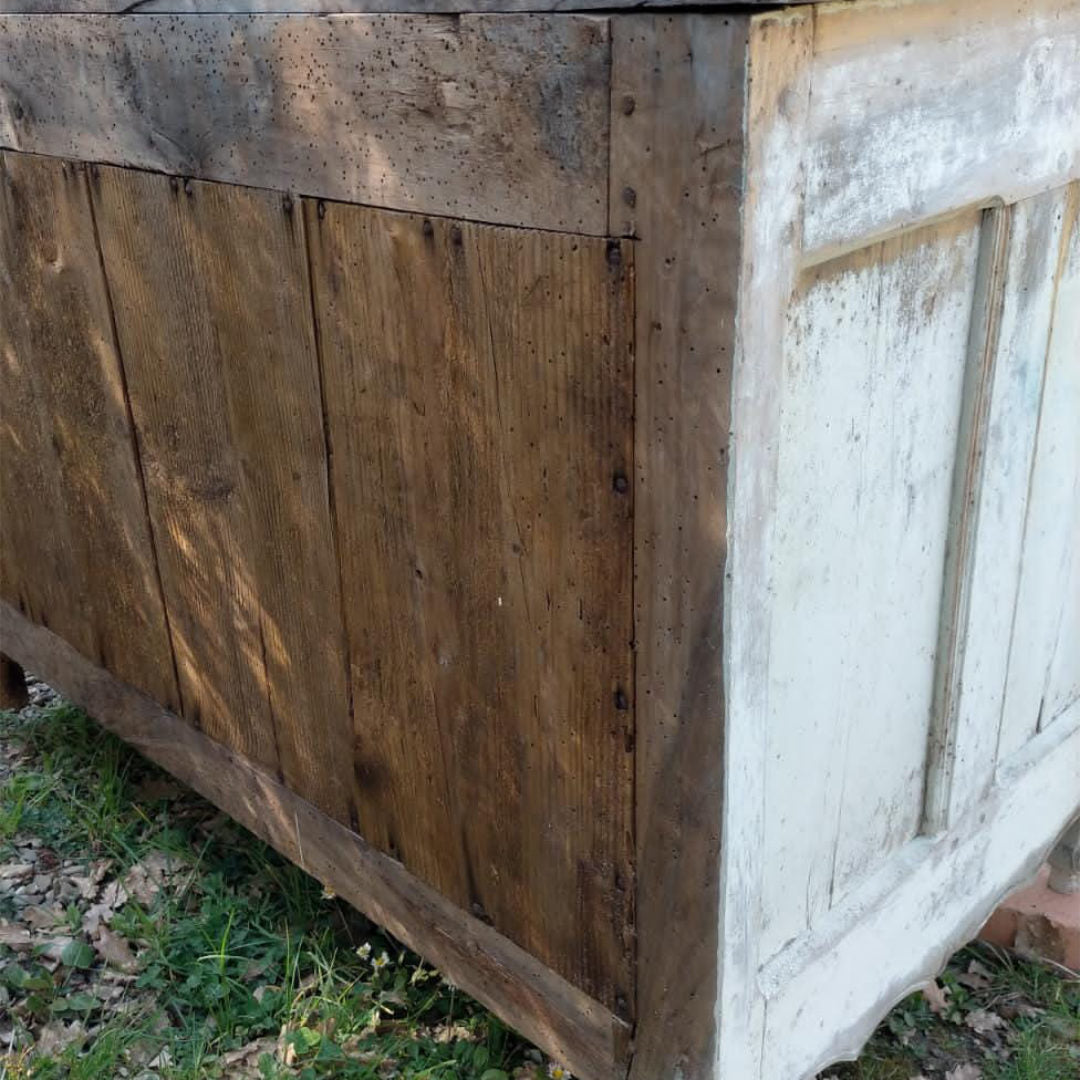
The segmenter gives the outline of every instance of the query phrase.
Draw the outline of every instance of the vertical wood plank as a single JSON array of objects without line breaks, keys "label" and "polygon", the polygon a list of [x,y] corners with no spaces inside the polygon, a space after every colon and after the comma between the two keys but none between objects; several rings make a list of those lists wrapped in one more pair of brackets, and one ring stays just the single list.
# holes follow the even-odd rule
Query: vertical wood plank
[{"label": "vertical wood plank", "polygon": [[731,364],[738,253],[746,17],[630,15],[613,20],[612,161],[609,203],[611,230],[636,236],[635,519],[635,614],[637,726],[638,1026],[632,1077],[709,1075],[714,1038],[719,917],[719,859],[723,771],[722,617]]},{"label": "vertical wood plank", "polygon": [[178,704],[173,664],[120,363],[115,342],[84,169],[62,161],[7,152],[0,156],[0,495],[0,593],[37,623],[53,628],[86,655],[171,708]]},{"label": "vertical wood plank", "polygon": [[937,659],[942,673],[951,672],[951,680],[938,688],[927,788],[927,829],[939,828],[958,818],[984,796],[994,777],[999,719],[1002,711],[1012,623],[1020,572],[1029,480],[1038,421],[1042,375],[1048,349],[1067,192],[1063,189],[1023,201],[1007,210],[1012,219],[1008,244],[998,276],[984,276],[980,287],[983,311],[999,307],[997,339],[985,341],[995,352],[984,435],[985,462],[980,475],[970,477],[969,492],[958,493],[958,509],[978,518],[967,547],[968,598],[966,615],[944,634]]},{"label": "vertical wood plank", "polygon": [[724,601],[726,729],[721,877],[720,980],[716,1061],[717,1074],[751,1078],[761,1073],[765,1004],[758,982],[762,888],[769,700],[767,682],[771,633],[771,534],[774,527],[782,381],[786,314],[795,290],[801,253],[806,130],[814,24],[812,11],[790,10],[756,16],[751,22],[747,64],[745,183],[732,383],[732,469],[729,483],[728,562]]},{"label": "vertical wood plank", "polygon": [[[1077,346],[1080,302],[1080,183],[1070,186],[1056,272],[1054,310],[1041,391],[1037,439],[1032,466],[1023,543],[1023,557],[1013,627],[997,757],[1001,766],[1063,709],[1051,680],[1077,679],[1078,660],[1060,636],[1076,633],[1075,588],[1071,571],[1080,532],[1080,350]],[[1067,650],[1056,660],[1061,645]]]},{"label": "vertical wood plank", "polygon": [[185,715],[213,737],[281,775],[288,786],[338,820],[349,823],[351,807],[350,737],[338,581],[331,531],[322,413],[302,218],[289,196],[108,168],[94,169],[91,183],[131,396],[179,670]]},{"label": "vertical wood plank", "polygon": [[621,1015],[630,1015],[632,926],[631,491],[631,248],[630,244],[451,222],[340,205],[307,203],[353,691],[361,833]]}]

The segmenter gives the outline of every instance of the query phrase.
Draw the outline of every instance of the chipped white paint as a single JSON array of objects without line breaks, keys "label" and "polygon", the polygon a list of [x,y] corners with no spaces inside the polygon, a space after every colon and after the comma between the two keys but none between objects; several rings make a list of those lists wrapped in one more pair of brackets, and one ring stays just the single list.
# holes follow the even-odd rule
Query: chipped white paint
[{"label": "chipped white paint", "polygon": [[920,838],[894,856],[788,954],[781,955],[761,973],[761,985],[768,998],[762,1080],[789,1080],[809,1076],[832,1061],[855,1057],[878,1020],[897,1002],[940,971],[955,948],[975,935],[989,911],[1015,887],[1034,875],[1062,827],[1077,812],[1077,778],[1080,774],[1080,730],[1061,740],[1048,731],[1033,743],[989,795],[946,833]]},{"label": "chipped white paint", "polygon": [[965,205],[1000,199],[1010,202],[1060,186],[1080,175],[1080,93],[1076,92],[1080,65],[1080,0],[981,0],[977,3],[957,3],[953,0],[867,0],[823,5],[818,10],[807,169],[805,241],[807,252],[861,246],[865,238],[912,226]]},{"label": "chipped white paint", "polygon": [[772,534],[770,579],[775,602],[769,659],[762,949],[765,958],[806,930],[858,876],[916,835],[919,827],[953,468],[980,233],[978,212],[819,267],[808,275],[790,310],[782,379],[777,510]]},{"label": "chipped white paint", "polygon": [[[1076,270],[1080,151],[1080,4],[1075,0],[993,0],[976,8],[938,0],[871,0],[820,7],[810,28],[795,14],[757,17],[751,38],[744,252],[734,371],[726,629],[727,749],[716,1080],[793,1080],[856,1051],[889,1007],[939,968],[1011,887],[1033,871],[1080,805],[1080,292]],[[786,19],[803,26],[796,41],[777,32]]]},{"label": "chipped white paint", "polygon": [[1077,219],[1080,185],[1075,185],[1066,210],[1067,231],[1060,262],[1052,333],[1047,353],[1024,539],[1025,554],[1016,603],[998,755],[999,762],[1005,762],[1034,736],[1040,726],[1049,726],[1076,698],[1080,681],[1080,596],[1076,566],[1080,544],[1080,224]]}]

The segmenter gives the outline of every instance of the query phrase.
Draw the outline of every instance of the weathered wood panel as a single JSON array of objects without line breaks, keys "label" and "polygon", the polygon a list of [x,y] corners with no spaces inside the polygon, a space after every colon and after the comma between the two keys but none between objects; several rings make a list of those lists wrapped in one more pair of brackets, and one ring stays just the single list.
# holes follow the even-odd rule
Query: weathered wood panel
[{"label": "weathered wood panel", "polygon": [[441,970],[446,976],[578,1075],[589,1080],[622,1080],[631,1037],[629,1026],[480,920],[455,907],[431,888],[250,762],[208,738],[169,711],[79,655],[60,637],[24,618],[16,609],[0,600],[0,648],[21,661],[153,761],[215,803],[265,841],[327,885]]},{"label": "weathered wood panel", "polygon": [[1076,783],[1080,763],[1080,706],[1074,706],[1058,731],[1046,731],[1013,761],[979,806],[936,837],[922,837],[912,843],[826,917],[814,932],[760,973],[759,986],[769,1000],[761,1077],[813,1077],[825,1066],[842,1058],[854,1058],[889,1009],[943,969],[953,951],[972,939],[1000,901],[1016,887],[1032,879],[1061,832],[1080,808]]},{"label": "weathered wood panel", "polygon": [[[685,0],[0,0],[0,13],[122,13],[136,6],[139,13],[183,13],[190,12],[221,13],[298,12],[328,14],[356,12],[392,12],[417,13],[578,11],[594,9],[613,10],[621,7],[634,10],[685,6]],[[732,6],[731,0],[700,0],[696,6],[703,8]],[[742,6],[772,5],[775,0],[743,0]],[[792,4],[811,3],[815,0],[789,0]]]},{"label": "weathered wood panel", "polygon": [[[943,617],[943,633],[938,653],[939,685],[928,770],[926,828],[945,828],[983,797],[993,780],[1017,589],[1021,571],[1024,526],[1040,406],[1043,374],[1048,349],[1068,193],[1063,188],[988,214],[999,221],[1006,241],[998,253],[999,266],[987,275],[976,303],[987,329],[974,325],[972,348],[987,350],[986,392],[989,396],[984,432],[971,432],[970,446],[960,446],[953,511],[970,516],[969,540],[960,551],[958,522],[952,524],[958,576],[968,576],[966,614],[952,622]],[[959,467],[964,456],[983,454],[982,466],[963,471]],[[984,255],[991,256],[991,244],[984,238]],[[971,397],[977,398],[979,386],[972,386]]]},{"label": "weathered wood panel", "polygon": [[288,196],[109,168],[94,169],[91,184],[129,386],[180,678],[184,715],[212,737],[280,775],[288,786],[341,822],[349,823],[352,806],[351,739],[338,576],[332,540],[321,400],[302,215]]},{"label": "weathered wood panel", "polygon": [[[1065,483],[1057,488],[1059,511],[1067,518],[1071,506],[1071,534],[1067,540],[1069,569],[1062,576],[1062,610],[1039,718],[1040,730],[1076,716],[1075,704],[1080,697],[1080,184],[1073,184],[1068,193],[1068,202],[1064,209],[1066,239],[1061,248],[1061,259],[1057,274],[1057,291],[1052,334],[1047,361],[1047,382],[1045,393],[1059,396],[1054,406],[1065,415],[1062,443],[1050,467],[1059,469]],[[1073,481],[1071,496],[1067,487],[1070,475]]]},{"label": "weathered wood panel", "polygon": [[1001,198],[1009,201],[1061,186],[1080,175],[1080,147],[1074,133],[1080,129],[1080,1],[1071,0],[985,0],[973,5],[951,0],[866,0],[820,5],[817,16],[807,172],[805,251],[860,245],[870,237],[924,221],[957,208]]},{"label": "weathered wood panel", "polygon": [[763,894],[768,695],[768,672],[772,605],[770,557],[776,489],[783,375],[785,312],[797,286],[804,190],[802,167],[814,18],[810,10],[791,10],[757,16],[751,21],[746,63],[745,150],[742,225],[731,393],[732,420],[728,501],[728,554],[724,595],[724,682],[726,709],[718,1006],[715,1072],[722,1077],[759,1077],[766,1009],[758,985]]},{"label": "weathered wood panel", "polygon": [[84,168],[55,160],[5,153],[0,162],[0,594],[34,620],[55,629],[85,655],[172,707],[178,705],[177,688],[121,366],[115,342]]},{"label": "weathered wood panel", "polygon": [[[644,1080],[675,1074],[707,1075],[714,1046],[719,918],[719,859],[723,773],[722,600],[725,551],[729,393],[739,235],[738,205],[747,18],[640,16],[613,20],[611,229],[636,238],[635,469],[636,802],[638,877],[638,1024],[632,1076]],[[704,143],[713,151],[700,157],[695,148]]]},{"label": "weathered wood panel", "polygon": [[1016,603],[997,760],[1003,763],[1071,703],[1069,699],[1080,678],[1080,640],[1075,636],[1078,621],[1075,564],[1080,540],[1080,284],[1080,185],[1073,185],[1065,210],[1066,219],[1055,276],[1057,285],[1053,321],[1043,376],[1037,438],[1024,533],[1024,557]]},{"label": "weathered wood panel", "polygon": [[523,225],[603,234],[606,225],[609,48],[607,20],[580,16],[342,16],[331,19],[300,16],[138,16],[121,18],[12,16],[0,20],[0,146],[406,209]]},{"label": "weathered wood panel", "polygon": [[354,703],[361,833],[612,1009],[628,1016],[632,1006],[633,756],[631,573],[632,366],[631,244],[501,229],[339,205],[307,203]]},{"label": "weathered wood panel", "polygon": [[771,574],[774,601],[768,670],[769,746],[765,793],[763,947],[766,957],[806,929],[841,896],[856,876],[916,835],[922,815],[923,777],[934,689],[934,667],[953,476],[982,216],[974,211],[950,222],[882,243],[807,272],[790,312],[785,347]]}]

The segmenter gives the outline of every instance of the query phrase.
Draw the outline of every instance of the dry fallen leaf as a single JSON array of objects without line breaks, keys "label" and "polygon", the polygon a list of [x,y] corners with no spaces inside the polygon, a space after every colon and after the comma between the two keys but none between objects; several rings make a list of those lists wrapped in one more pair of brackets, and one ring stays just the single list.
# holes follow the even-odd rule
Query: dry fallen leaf
[{"label": "dry fallen leaf", "polygon": [[976,1009],[966,1015],[965,1024],[972,1030],[978,1034],[987,1034],[999,1028],[1005,1027],[1006,1023],[998,1014],[982,1009]]},{"label": "dry fallen leaf", "polygon": [[150,905],[164,886],[170,875],[178,869],[179,859],[164,852],[153,852],[132,866],[123,880],[123,887],[129,896],[134,898],[145,906]]},{"label": "dry fallen leaf", "polygon": [[946,1073],[945,1080],[982,1080],[983,1075],[979,1066],[969,1063],[965,1063],[955,1067]]},{"label": "dry fallen leaf", "polygon": [[949,1007],[949,990],[934,980],[922,986],[922,993],[927,1002],[930,1009],[936,1015],[942,1015]]},{"label": "dry fallen leaf", "polygon": [[24,947],[29,945],[31,940],[31,933],[26,927],[6,924],[0,924],[0,945],[15,947]]},{"label": "dry fallen leaf", "polygon": [[66,922],[66,914],[63,908],[57,906],[51,907],[33,905],[24,909],[21,913],[22,920],[34,930],[49,930]]},{"label": "dry fallen leaf", "polygon": [[69,1024],[57,1020],[45,1024],[39,1032],[37,1043],[37,1050],[40,1055],[45,1056],[56,1054],[73,1045],[80,1045],[86,1040],[86,1031],[82,1023],[77,1020]]},{"label": "dry fallen leaf", "polygon": [[111,931],[107,926],[102,925],[98,928],[94,943],[95,949],[101,958],[112,967],[124,973],[131,973],[135,971],[137,966],[136,959],[127,941]]}]

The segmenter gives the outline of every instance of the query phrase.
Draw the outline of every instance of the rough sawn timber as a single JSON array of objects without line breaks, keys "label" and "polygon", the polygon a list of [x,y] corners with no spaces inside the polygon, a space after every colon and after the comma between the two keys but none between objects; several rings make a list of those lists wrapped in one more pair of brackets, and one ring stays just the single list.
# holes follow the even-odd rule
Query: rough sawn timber
[{"label": "rough sawn timber", "polygon": [[739,212],[747,19],[739,17],[635,15],[613,20],[611,230],[635,237],[636,306],[634,588],[636,630],[638,1029],[631,1075],[642,1080],[677,1074],[705,1076],[711,1067],[716,1003],[724,725],[722,600],[724,581],[730,379],[739,245]]},{"label": "rough sawn timber", "polygon": [[46,159],[0,153],[0,461],[3,465],[0,518],[0,594],[38,623],[52,627],[75,646],[169,707],[179,707],[178,694],[125,386],[95,234],[95,222],[84,167]]},{"label": "rough sawn timber", "polygon": [[633,246],[630,242],[471,224],[305,200],[353,697],[360,831],[374,845],[395,855],[467,910],[478,914],[628,1020],[633,1009],[633,677],[631,585],[633,493],[623,482],[633,467]]},{"label": "rough sawn timber", "polygon": [[348,825],[354,800],[338,577],[331,530],[323,420],[302,215],[288,195],[94,166],[91,187],[135,424],[180,683],[183,716],[211,736],[257,762],[336,820]]},{"label": "rough sawn timber", "polygon": [[608,19],[584,16],[416,16],[344,15],[330,19],[303,15],[135,15],[115,18],[0,16],[0,147],[490,222],[602,235],[606,228],[609,54]]},{"label": "rough sawn timber", "polygon": [[[356,13],[427,13],[572,12],[594,10],[613,11],[623,9],[634,11],[686,7],[686,0],[0,0],[0,13],[92,13],[121,14],[135,10],[141,13],[274,13],[291,12],[321,14]],[[776,6],[775,0],[706,0],[698,0],[696,7],[706,9],[761,6],[766,7]],[[789,0],[794,4],[811,3],[815,0]]]}]

